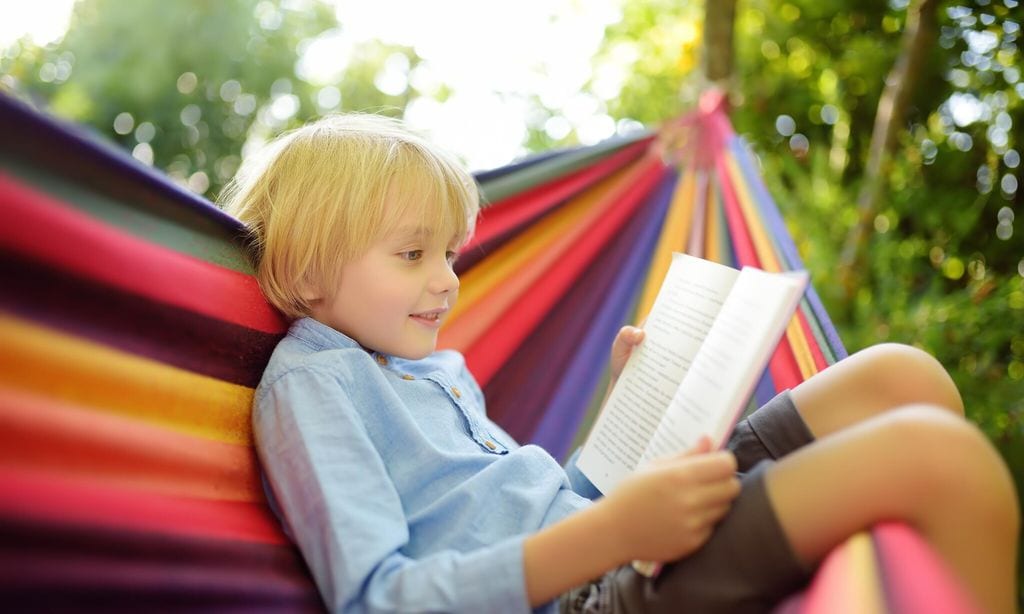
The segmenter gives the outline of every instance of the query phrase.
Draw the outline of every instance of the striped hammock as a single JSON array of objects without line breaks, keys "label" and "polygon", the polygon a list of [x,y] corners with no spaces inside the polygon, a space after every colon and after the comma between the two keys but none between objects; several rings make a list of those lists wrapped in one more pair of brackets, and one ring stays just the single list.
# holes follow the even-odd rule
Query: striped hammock
[{"label": "striped hammock", "polygon": [[[263,299],[241,248],[239,222],[76,126],[60,123],[0,94],[0,602],[9,609],[170,609],[319,611],[323,607],[300,554],[281,531],[264,498],[248,420],[253,389],[286,323]],[[587,147],[552,152],[476,176],[488,201],[474,239],[460,259],[461,298],[442,334],[442,346],[460,349],[487,394],[490,414],[520,441],[538,443],[559,458],[573,450],[593,419],[611,341],[621,324],[642,321],[674,251],[684,251],[735,266],[751,264],[770,271],[802,268],[796,249],[746,150],[714,98],[707,98],[699,110],[656,131]],[[854,537],[834,550],[807,589],[779,606],[779,612],[970,612],[958,583],[919,537],[903,525],[890,523]],[[753,407],[846,355],[816,294],[810,289],[751,400]]]}]

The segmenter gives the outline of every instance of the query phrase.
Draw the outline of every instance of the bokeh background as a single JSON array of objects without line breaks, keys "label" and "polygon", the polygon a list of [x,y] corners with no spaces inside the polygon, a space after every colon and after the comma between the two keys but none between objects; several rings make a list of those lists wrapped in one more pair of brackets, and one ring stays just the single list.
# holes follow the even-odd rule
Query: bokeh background
[{"label": "bokeh background", "polygon": [[920,346],[938,357],[954,376],[972,418],[1002,451],[1024,492],[1024,214],[1021,197],[1024,94],[1020,0],[734,0],[712,3],[659,0],[439,1],[201,0],[37,0],[29,4],[4,1],[0,40],[0,89],[56,115],[81,123],[189,189],[213,200],[248,152],[279,132],[329,112],[359,110],[401,116],[477,170],[503,165],[530,152],[588,143],[676,117],[694,106],[701,92],[714,85],[729,91],[734,127],[748,142],[849,351],[887,340]]}]

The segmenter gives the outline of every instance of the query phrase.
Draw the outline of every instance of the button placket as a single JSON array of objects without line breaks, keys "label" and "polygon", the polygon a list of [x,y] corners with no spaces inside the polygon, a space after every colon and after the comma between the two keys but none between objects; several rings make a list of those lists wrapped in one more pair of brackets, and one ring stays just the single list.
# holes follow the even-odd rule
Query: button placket
[{"label": "button placket", "polygon": [[425,377],[438,385],[446,394],[452,402],[458,409],[466,421],[470,437],[479,445],[488,451],[495,454],[505,454],[509,451],[495,439],[483,426],[475,415],[465,405],[464,394],[457,385],[450,384],[445,378]]}]

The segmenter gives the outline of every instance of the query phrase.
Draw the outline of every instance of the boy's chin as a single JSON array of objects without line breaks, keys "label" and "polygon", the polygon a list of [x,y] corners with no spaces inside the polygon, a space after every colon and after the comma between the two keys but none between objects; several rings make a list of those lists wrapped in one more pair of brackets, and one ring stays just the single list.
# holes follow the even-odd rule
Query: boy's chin
[{"label": "boy's chin", "polygon": [[392,353],[392,355],[401,358],[408,360],[418,360],[426,358],[436,351],[436,343],[429,346],[425,346],[418,348],[402,348],[402,351]]}]

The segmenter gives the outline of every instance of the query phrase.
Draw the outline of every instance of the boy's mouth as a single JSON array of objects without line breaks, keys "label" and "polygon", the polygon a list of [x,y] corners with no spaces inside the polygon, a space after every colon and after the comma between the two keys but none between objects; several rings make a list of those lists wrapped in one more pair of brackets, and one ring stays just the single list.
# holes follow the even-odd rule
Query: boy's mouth
[{"label": "boy's mouth", "polygon": [[447,309],[442,308],[419,313],[410,314],[410,318],[422,324],[432,328],[440,327],[443,315],[447,312]]}]

